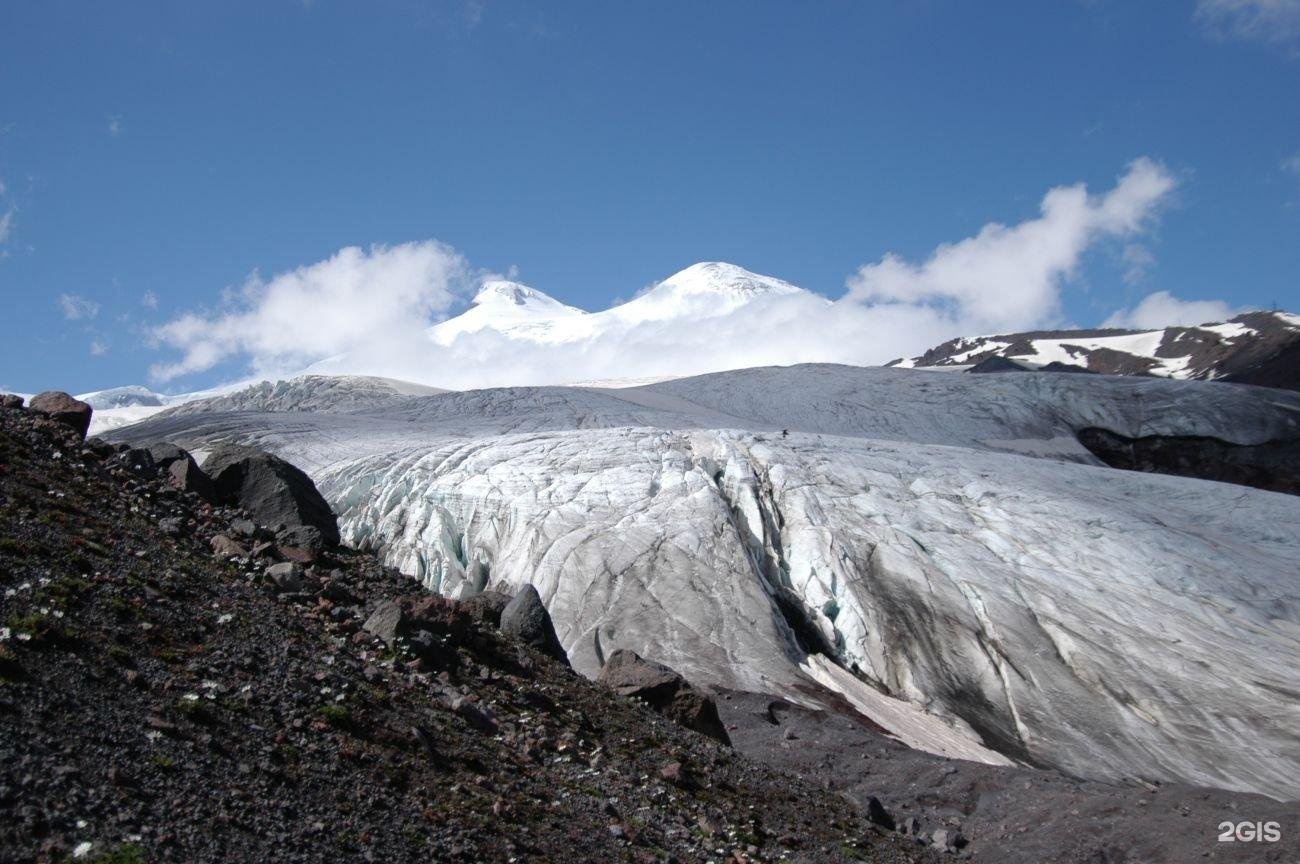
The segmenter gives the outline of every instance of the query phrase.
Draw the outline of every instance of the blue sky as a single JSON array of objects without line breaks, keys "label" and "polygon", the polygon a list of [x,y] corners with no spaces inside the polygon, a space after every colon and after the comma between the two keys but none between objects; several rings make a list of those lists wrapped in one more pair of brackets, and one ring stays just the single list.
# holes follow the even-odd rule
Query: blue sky
[{"label": "blue sky", "polygon": [[[1052,282],[1058,304],[1009,321],[1095,325],[1160,292],[1226,309],[1300,304],[1300,0],[1206,0],[1183,2],[642,3],[376,2],[69,3],[6,2],[0,13],[0,290],[7,326],[0,348],[0,387],[30,391],[52,386],[75,391],[140,381],[191,346],[175,340],[157,346],[157,328],[190,312],[207,321],[233,302],[222,290],[325,260],[344,247],[436,240],[453,248],[470,272],[505,272],[570,304],[598,310],[698,260],[727,260],[837,299],[860,271],[891,255],[922,268],[938,247],[978,237],[987,224],[1033,221],[1049,189],[1081,183],[1101,195],[1139,158],[1158,166],[1170,183],[1144,207],[1141,230],[1092,234]],[[203,368],[158,384],[177,391],[239,376],[257,351],[240,344]],[[457,308],[442,302],[419,312],[432,320]],[[995,320],[953,314],[949,328]],[[871,296],[898,302],[907,286]]]}]

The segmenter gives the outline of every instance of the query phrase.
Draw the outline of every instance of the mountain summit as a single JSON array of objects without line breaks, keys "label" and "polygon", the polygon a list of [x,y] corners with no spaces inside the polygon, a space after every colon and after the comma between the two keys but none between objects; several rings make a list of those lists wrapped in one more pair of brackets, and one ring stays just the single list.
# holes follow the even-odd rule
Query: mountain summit
[{"label": "mountain summit", "polygon": [[515,281],[497,280],[485,282],[464,313],[432,327],[429,334],[435,343],[447,346],[461,334],[495,330],[512,339],[548,344],[575,341],[599,336],[613,328],[625,328],[642,323],[718,316],[767,297],[807,294],[805,290],[782,280],[758,274],[727,262],[700,262],[684,269],[646,289],[631,300],[602,311],[590,313],[561,302],[543,292]]}]

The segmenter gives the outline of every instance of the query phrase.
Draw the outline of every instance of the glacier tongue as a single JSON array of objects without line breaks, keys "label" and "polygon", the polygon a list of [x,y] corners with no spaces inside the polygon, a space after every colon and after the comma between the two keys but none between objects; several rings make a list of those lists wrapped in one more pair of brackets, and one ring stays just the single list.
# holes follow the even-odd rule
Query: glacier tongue
[{"label": "glacier tongue", "polygon": [[1300,795],[1295,729],[1300,728],[1300,498],[1211,482],[1109,470],[1072,442],[1072,430],[1096,424],[1128,434],[1208,434],[1249,443],[1296,435],[1300,396],[1240,386],[1084,376],[981,376],[812,366],[738,371],[617,391],[570,388],[507,388],[398,400],[372,414],[222,413],[156,419],[129,433],[139,440],[166,437],[191,447],[229,438],[270,447],[311,473],[335,508],[346,542],[369,547],[438,592],[461,597],[488,585],[536,584],[576,669],[592,675],[611,651],[626,647],[677,668],[692,680],[802,699],[812,679],[833,687],[908,743],[990,762],[1009,757],[1104,780],[1139,775],[1293,797]]},{"label": "glacier tongue", "polygon": [[576,669],[591,676],[605,654],[622,647],[662,660],[698,682],[796,695],[803,655],[768,595],[781,584],[813,611],[841,663],[884,691],[923,707],[1009,756],[1091,777],[1170,777],[1210,785],[1294,795],[1297,781],[1283,756],[1293,759],[1296,707],[1278,701],[1278,690],[1295,689],[1297,498],[1226,486],[953,448],[798,435],[788,437],[716,430],[617,429],[536,433],[443,441],[398,459],[376,456],[335,467],[320,477],[349,541],[372,546],[434,590],[458,597],[492,583],[538,585]]}]

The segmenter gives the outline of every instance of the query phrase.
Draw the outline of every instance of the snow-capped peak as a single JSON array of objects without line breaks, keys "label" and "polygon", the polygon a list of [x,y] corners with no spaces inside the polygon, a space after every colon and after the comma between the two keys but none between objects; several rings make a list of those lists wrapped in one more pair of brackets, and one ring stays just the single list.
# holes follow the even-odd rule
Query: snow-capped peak
[{"label": "snow-capped peak", "polygon": [[645,291],[629,302],[608,310],[608,314],[626,321],[656,321],[680,317],[705,317],[724,314],[759,298],[806,293],[803,289],[778,279],[754,273],[736,265],[724,262],[700,262],[672,275]]},{"label": "snow-capped peak", "polygon": [[521,283],[507,280],[491,280],[483,283],[482,287],[472,299],[472,305],[503,305],[570,308],[544,293]]},{"label": "snow-capped peak", "polygon": [[495,330],[513,338],[529,338],[539,341],[553,341],[566,330],[562,327],[556,328],[557,323],[587,316],[585,311],[565,304],[542,292],[521,283],[508,280],[492,280],[484,282],[465,313],[433,326],[428,333],[436,344],[448,345],[461,335],[486,330]]},{"label": "snow-capped peak", "polygon": [[672,294],[680,296],[696,294],[715,294],[741,301],[745,301],[763,295],[800,293],[803,289],[782,280],[752,272],[736,265],[725,262],[699,262],[668,277],[642,296]]}]

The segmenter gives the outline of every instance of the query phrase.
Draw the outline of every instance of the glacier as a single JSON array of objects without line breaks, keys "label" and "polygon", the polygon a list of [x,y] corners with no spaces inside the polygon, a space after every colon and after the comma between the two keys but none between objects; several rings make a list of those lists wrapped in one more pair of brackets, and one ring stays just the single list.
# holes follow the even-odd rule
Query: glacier
[{"label": "glacier", "polygon": [[[741,370],[628,388],[526,387],[417,395],[371,389],[363,400],[313,383],[311,410],[270,410],[277,400],[255,400],[256,411],[195,402],[116,433],[132,440],[168,439],[201,452],[221,440],[263,445],[308,470],[338,513],[345,542],[378,551],[388,562],[443,595],[466,596],[489,586],[537,585],[576,670],[592,676],[611,651],[626,647],[672,666],[696,682],[808,700],[817,686],[831,688],[907,743],[961,758],[1042,765],[1087,778],[1172,780],[1292,798],[1300,795],[1300,498],[1196,479],[1125,472],[1103,467],[1074,437],[1082,427],[1102,427],[1130,437],[1154,434],[1213,435],[1242,445],[1300,436],[1300,394],[1237,385],[1080,375],[997,375],[809,365]],[[277,391],[285,405],[302,405],[291,381]]]}]

